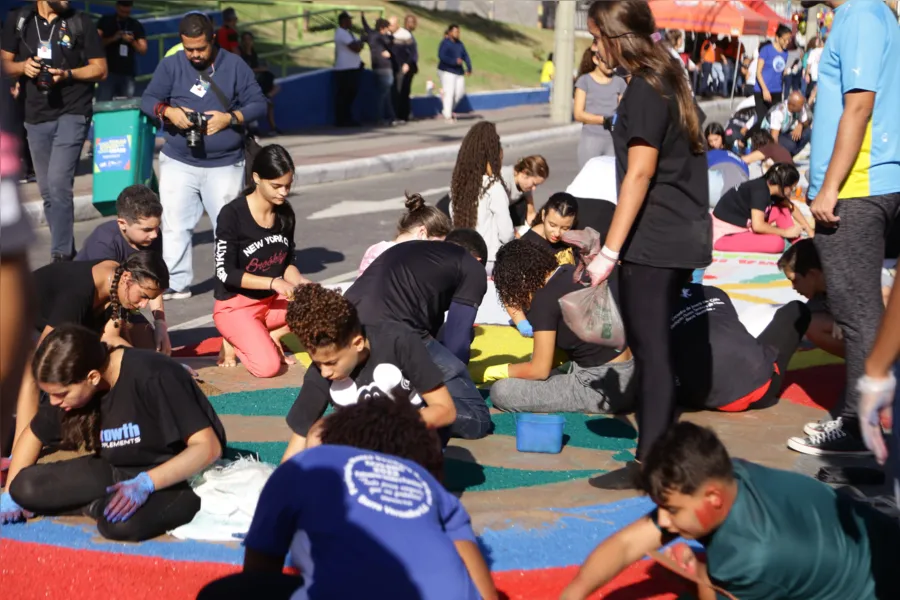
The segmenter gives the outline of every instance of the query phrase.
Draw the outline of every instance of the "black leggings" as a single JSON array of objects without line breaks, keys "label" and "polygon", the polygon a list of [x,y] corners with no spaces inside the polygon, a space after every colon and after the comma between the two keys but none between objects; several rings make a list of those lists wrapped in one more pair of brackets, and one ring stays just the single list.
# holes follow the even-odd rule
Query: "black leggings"
[{"label": "black leggings", "polygon": [[634,357],[637,374],[636,392],[638,401],[637,416],[639,437],[636,457],[640,460],[647,453],[658,438],[674,423],[677,406],[673,352],[670,328],[671,317],[681,289],[690,281],[692,269],[662,268],[623,262],[619,272],[620,308],[629,345]]},{"label": "black leggings", "polygon": [[125,522],[111,523],[103,516],[103,510],[111,497],[106,491],[106,487],[132,478],[145,469],[122,470],[111,465],[104,459],[97,456],[86,456],[70,460],[31,466],[22,470],[11,484],[9,491],[13,499],[24,509],[39,515],[48,516],[77,513],[96,519],[99,533],[110,540],[138,542],[155,537],[191,521],[200,508],[200,499],[185,482],[152,493],[146,503]]},{"label": "black leggings", "polygon": [[197,600],[222,600],[251,598],[255,597],[270,600],[289,600],[303,583],[303,578],[282,573],[269,573],[241,572],[210,582],[198,593]]},{"label": "black leggings", "polygon": [[804,302],[793,301],[778,309],[767,327],[756,339],[763,345],[774,347],[777,351],[776,364],[778,373],[774,373],[768,390],[762,398],[753,404],[751,408],[764,408],[777,403],[790,360],[808,329],[811,319],[811,312]]},{"label": "black leggings", "polygon": [[761,129],[763,121],[771,107],[781,102],[783,96],[782,92],[770,92],[772,102],[767,102],[764,100],[762,92],[754,92],[755,105],[756,111],[756,122],[750,131],[758,131]]}]

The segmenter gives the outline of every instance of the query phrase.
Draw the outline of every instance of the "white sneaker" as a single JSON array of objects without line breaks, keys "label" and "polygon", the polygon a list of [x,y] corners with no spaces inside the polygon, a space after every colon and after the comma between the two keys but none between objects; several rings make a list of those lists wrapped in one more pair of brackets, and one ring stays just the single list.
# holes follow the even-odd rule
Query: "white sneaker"
[{"label": "white sneaker", "polygon": [[192,293],[190,289],[187,289],[183,291],[177,291],[169,289],[164,292],[162,296],[164,301],[176,300],[180,300],[187,299],[192,297]]},{"label": "white sneaker", "polygon": [[802,432],[807,436],[811,437],[821,433],[823,433],[841,425],[841,418],[833,419],[829,416],[815,422],[810,422],[805,425]]}]

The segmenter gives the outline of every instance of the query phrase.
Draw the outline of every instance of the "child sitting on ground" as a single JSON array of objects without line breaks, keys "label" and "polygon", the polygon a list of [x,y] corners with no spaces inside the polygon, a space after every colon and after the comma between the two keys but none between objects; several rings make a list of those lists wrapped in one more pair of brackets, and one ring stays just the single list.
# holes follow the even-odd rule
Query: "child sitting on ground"
[{"label": "child sitting on ground", "polygon": [[[443,469],[443,457],[437,435],[420,419],[420,412],[404,401],[375,397],[335,412],[321,422],[321,446],[305,451],[279,466],[264,487],[246,540],[243,572],[209,584],[198,596],[199,600],[257,597],[278,600],[301,597],[313,600],[364,597],[451,600],[497,599],[497,593],[471,526],[469,515],[459,501],[439,484]],[[282,573],[289,550],[292,564],[300,571],[300,577]],[[347,574],[348,563],[353,565],[352,577]]]},{"label": "child sitting on ground", "polygon": [[[317,423],[329,405],[340,408],[376,397],[384,397],[397,401],[407,401],[420,408],[421,419],[430,429],[443,429],[454,423],[457,413],[440,368],[432,361],[420,337],[409,329],[397,323],[362,326],[355,307],[337,291],[327,289],[317,284],[309,284],[297,288],[287,307],[287,321],[291,331],[297,335],[312,359],[312,364],[307,371],[298,397],[287,416],[287,423],[293,433],[282,462],[318,443]],[[450,433],[442,432],[447,440]]]},{"label": "child sitting on ground", "polygon": [[374,260],[389,248],[399,243],[414,240],[443,240],[453,228],[449,217],[437,208],[432,206],[427,206],[423,197],[419,194],[407,194],[405,204],[407,212],[400,219],[397,229],[397,235],[393,241],[381,241],[371,246],[366,250],[359,267],[359,277]]},{"label": "child sitting on ground", "polygon": [[[82,261],[96,261],[111,260],[121,264],[134,253],[141,250],[150,250],[162,256],[162,238],[160,232],[162,205],[157,194],[145,185],[137,184],[126,187],[118,196],[116,202],[117,218],[98,225],[85,241],[75,260]],[[139,311],[128,312],[131,340],[135,347],[153,348],[165,354],[171,354],[171,347],[165,315],[163,297],[159,295],[148,302],[154,320],[153,327]]]},{"label": "child sitting on ground", "polygon": [[678,537],[697,540],[706,550],[706,561],[702,562],[682,543],[669,551],[669,557],[702,583],[698,591],[700,600],[717,598],[712,584],[743,600],[806,600],[900,598],[900,522],[810,477],[730,458],[723,444],[712,431],[685,421],[670,428],[654,445],[641,464],[640,485],[658,508],[608,538],[593,551],[561,596],[562,600],[583,600],[635,562]]}]

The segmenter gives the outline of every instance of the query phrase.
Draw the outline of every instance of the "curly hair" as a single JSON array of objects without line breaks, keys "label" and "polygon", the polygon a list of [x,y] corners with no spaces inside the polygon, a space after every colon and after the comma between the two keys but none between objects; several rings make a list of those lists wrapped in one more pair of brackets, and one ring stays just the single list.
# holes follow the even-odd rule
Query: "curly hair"
[{"label": "curly hair", "polygon": [[529,308],[533,294],[544,286],[547,278],[559,265],[555,256],[545,248],[527,240],[517,239],[502,246],[498,251],[493,272],[493,279],[501,303],[506,307],[525,311]]},{"label": "curly hair", "polygon": [[337,291],[325,288],[318,284],[305,284],[297,287],[288,305],[286,320],[290,329],[300,340],[307,349],[325,347],[333,344],[339,348],[345,348],[356,335],[362,334],[362,327],[355,307]]},{"label": "curly hair", "polygon": [[[500,175],[501,170],[502,149],[499,135],[493,122],[483,121],[474,125],[467,133],[461,144],[452,176],[450,192],[453,226],[463,228],[475,228],[477,224],[477,211],[480,198],[494,182],[500,181],[509,192]],[[485,181],[486,165],[490,165],[492,175]]]},{"label": "curly hair", "polygon": [[338,410],[323,420],[321,435],[322,444],[343,445],[388,454],[415,462],[430,472],[439,482],[443,479],[443,454],[440,440],[436,432],[427,428],[420,416],[418,410],[407,401],[395,401],[387,398],[377,397]]}]

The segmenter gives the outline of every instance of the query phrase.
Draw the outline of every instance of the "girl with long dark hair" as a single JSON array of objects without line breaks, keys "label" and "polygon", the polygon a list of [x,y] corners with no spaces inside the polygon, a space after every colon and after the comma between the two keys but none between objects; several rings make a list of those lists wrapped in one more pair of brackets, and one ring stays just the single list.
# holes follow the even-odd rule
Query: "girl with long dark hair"
[{"label": "girl with long dark hair", "polygon": [[[14,447],[6,493],[0,497],[0,522],[11,522],[33,515],[82,514],[96,519],[100,534],[110,540],[143,541],[190,522],[200,507],[200,500],[186,481],[216,461],[226,444],[225,431],[210,403],[185,369],[171,358],[152,351],[106,345],[96,333],[77,325],[64,325],[51,332],[38,347],[32,365],[32,376],[50,400],[44,403]],[[41,450],[49,445],[86,450],[89,455],[69,460],[36,465]]]},{"label": "girl with long dark hair", "polygon": [[676,405],[675,373],[669,320],[680,290],[689,281],[693,270],[706,268],[712,260],[712,252],[707,163],[699,114],[682,68],[660,41],[654,18],[647,2],[627,0],[619,2],[594,2],[589,9],[588,27],[597,41],[598,53],[609,68],[625,75],[628,86],[619,105],[613,136],[619,189],[616,210],[602,250],[588,268],[594,286],[607,279],[620,260],[620,309],[638,371],[637,395],[639,439],[636,458],[640,461],[659,436],[674,422]]},{"label": "girl with long dark hair", "polygon": [[747,181],[726,192],[718,202],[713,212],[714,248],[721,251],[775,253],[779,254],[785,250],[786,241],[796,241],[804,231],[811,236],[815,234],[813,229],[790,199],[799,180],[799,174],[795,166],[778,163],[772,166],[763,177]]},{"label": "girl with long dark hair", "polygon": [[[65,324],[76,324],[84,326],[103,336],[104,340],[115,345],[131,345],[128,312],[143,309],[149,301],[160,296],[169,284],[169,272],[160,254],[150,251],[137,251],[120,264],[112,260],[61,262],[51,263],[36,270],[33,275],[38,302],[34,327],[35,338],[40,342],[56,328]],[[38,409],[39,392],[29,369],[25,370],[17,401],[16,441]]]},{"label": "girl with long dark hair", "polygon": [[273,377],[279,373],[284,363],[292,363],[293,359],[285,356],[279,340],[289,332],[286,323],[287,300],[296,286],[309,282],[294,265],[294,248],[295,214],[287,199],[294,179],[294,165],[289,153],[280,145],[271,145],[261,149],[253,161],[253,184],[223,208],[218,217],[215,248],[216,272],[215,304],[213,315],[215,325],[224,338],[219,360],[221,366],[235,367],[235,353],[253,376],[264,378]]},{"label": "girl with long dark hair", "polygon": [[474,125],[463,139],[451,180],[451,208],[450,212],[454,227],[474,229],[481,235],[487,245],[488,253],[486,269],[489,273],[497,252],[501,246],[516,237],[509,208],[510,204],[509,191],[501,176],[503,153],[499,136],[493,123],[484,121]]}]

